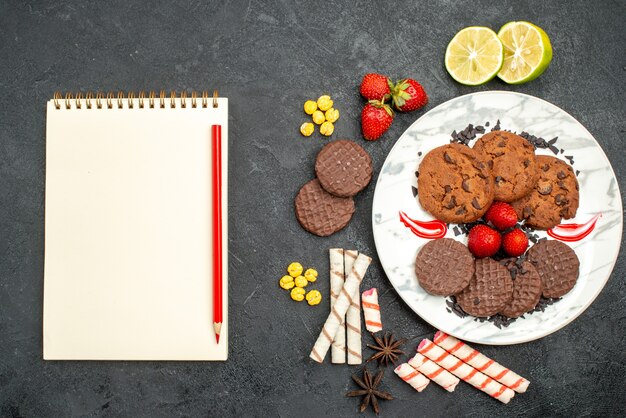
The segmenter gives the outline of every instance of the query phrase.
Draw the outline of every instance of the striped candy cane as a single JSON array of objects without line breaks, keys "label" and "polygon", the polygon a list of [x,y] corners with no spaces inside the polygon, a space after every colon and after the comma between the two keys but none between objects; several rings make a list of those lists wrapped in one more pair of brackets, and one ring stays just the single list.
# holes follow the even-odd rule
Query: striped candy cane
[{"label": "striped candy cane", "polygon": [[409,365],[425,375],[426,377],[442,387],[452,393],[460,381],[459,379],[438,365],[419,353],[416,353],[415,356],[408,361]]},{"label": "striped candy cane", "polygon": [[382,325],[380,309],[378,301],[378,294],[376,288],[372,288],[362,293],[362,300],[361,302],[363,309],[365,319],[366,329],[372,333],[375,333],[382,330]]},{"label": "striped candy cane", "polygon": [[395,368],[394,372],[403,380],[414,388],[419,393],[427,387],[430,381],[422,374],[406,363],[404,363]]},{"label": "striped candy cane", "polygon": [[434,343],[438,345],[445,350],[459,358],[466,363],[474,367],[479,371],[507,386],[515,391],[519,393],[524,393],[529,386],[530,382],[517,374],[497,363],[461,341],[441,331],[437,331],[434,338]]},{"label": "striped candy cane", "polygon": [[459,378],[504,403],[508,403],[515,393],[514,391],[480,372],[457,358],[441,348],[428,339],[423,339],[418,346],[418,352],[427,357]]}]

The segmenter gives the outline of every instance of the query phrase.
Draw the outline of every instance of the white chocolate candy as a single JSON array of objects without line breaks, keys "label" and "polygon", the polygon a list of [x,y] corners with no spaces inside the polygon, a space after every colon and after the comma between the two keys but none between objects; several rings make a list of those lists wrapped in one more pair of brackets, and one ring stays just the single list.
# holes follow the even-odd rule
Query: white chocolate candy
[{"label": "white chocolate candy", "polygon": [[372,333],[375,333],[382,330],[382,323],[380,310],[380,306],[378,300],[377,288],[373,288],[362,292],[362,303],[365,320],[366,329]]},{"label": "white chocolate candy", "polygon": [[466,363],[474,367],[479,371],[505,385],[519,393],[524,393],[527,389],[530,383],[529,381],[520,376],[477,351],[463,342],[441,331],[437,331],[433,341],[442,348],[460,359]]},{"label": "white chocolate candy", "polygon": [[344,284],[326,321],[325,322],[310,354],[311,358],[318,363],[322,363],[325,356],[328,351],[333,339],[346,314],[348,309],[352,302],[355,294],[357,294],[359,286],[371,262],[371,258],[363,254],[359,254],[354,263],[353,267]]},{"label": "white chocolate candy", "polygon": [[[347,345],[347,359],[349,365],[362,364],[362,345],[361,334],[360,293],[357,289],[357,291],[348,310],[346,315]],[[344,250],[344,267],[346,272],[350,272],[355,260],[358,256],[358,252],[353,250]]]},{"label": "white chocolate candy", "polygon": [[409,365],[423,374],[428,378],[449,392],[453,392],[460,381],[459,379],[446,370],[424,356],[420,353],[416,353],[415,356],[408,361]]},{"label": "white chocolate candy", "polygon": [[471,366],[465,363],[427,339],[423,339],[418,346],[418,352],[427,357],[459,378],[504,403],[508,403],[515,395],[514,391],[480,372]]},{"label": "white chocolate candy", "polygon": [[[331,248],[329,251],[330,271],[330,308],[332,309],[339,294],[344,284],[345,279],[344,272],[344,250],[342,249]],[[346,348],[345,344],[346,338],[346,327],[344,322],[337,330],[336,334],[334,336],[331,348],[331,362],[335,364],[344,364],[346,361]]]},{"label": "white chocolate candy", "polygon": [[414,388],[418,392],[423,391],[428,385],[430,381],[422,374],[406,363],[404,363],[395,368],[394,372],[403,380]]}]

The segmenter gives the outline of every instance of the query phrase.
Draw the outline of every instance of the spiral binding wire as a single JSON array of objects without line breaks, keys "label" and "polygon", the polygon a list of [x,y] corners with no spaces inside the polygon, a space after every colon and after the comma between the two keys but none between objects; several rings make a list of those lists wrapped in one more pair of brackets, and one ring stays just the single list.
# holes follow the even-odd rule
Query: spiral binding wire
[{"label": "spiral binding wire", "polygon": [[[87,110],[93,108],[100,109],[104,108],[111,109],[115,107],[119,109],[124,109],[124,100],[127,99],[127,108],[133,109],[136,103],[141,110],[147,106],[149,108],[164,108],[168,107],[173,108],[177,107],[176,99],[180,99],[180,108],[187,108],[189,102],[190,108],[196,108],[200,106],[203,108],[209,108],[209,95],[208,91],[203,91],[199,99],[196,91],[192,91],[190,98],[184,90],[177,96],[176,91],[171,91],[168,98],[166,90],[161,90],[157,99],[155,91],[151,90],[147,96],[145,91],[139,91],[137,95],[132,90],[125,94],[122,90],[115,93],[110,91],[106,93],[98,92],[94,93],[90,91],[85,94],[78,92],[74,96],[71,92],[67,92],[64,97],[59,91],[55,92],[53,100],[56,109],[66,108],[71,110],[73,101],[76,109],[81,109],[84,103]],[[214,89],[212,99],[212,108],[218,108],[218,91]]]}]

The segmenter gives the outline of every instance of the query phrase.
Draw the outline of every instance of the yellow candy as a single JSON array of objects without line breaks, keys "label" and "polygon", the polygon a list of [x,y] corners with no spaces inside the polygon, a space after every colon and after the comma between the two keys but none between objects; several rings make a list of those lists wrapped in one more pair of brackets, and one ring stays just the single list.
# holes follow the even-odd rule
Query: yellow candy
[{"label": "yellow candy", "polygon": [[312,118],[314,123],[319,125],[323,123],[325,121],[325,117],[323,112],[318,110],[312,114]]},{"label": "yellow candy", "polygon": [[311,115],[316,111],[318,107],[316,102],[311,100],[309,100],[304,103],[304,109],[305,113]]},{"label": "yellow candy", "polygon": [[300,131],[302,135],[307,137],[311,135],[314,131],[314,124],[309,122],[306,122],[302,124],[300,128]]},{"label": "yellow candy", "polygon": [[325,115],[326,121],[334,123],[335,122],[339,119],[339,112],[337,109],[333,108],[326,110]]},{"label": "yellow candy", "polygon": [[292,289],[295,285],[293,277],[289,276],[290,275],[285,275],[280,279],[279,283],[280,287],[286,290]]},{"label": "yellow candy", "polygon": [[[305,293],[306,293],[304,289],[300,287],[296,287],[291,290],[290,294],[292,299],[295,301],[300,302],[298,301],[303,301],[305,297]],[[320,297],[321,299],[321,294]]]},{"label": "yellow candy", "polygon": [[314,282],[317,280],[318,272],[314,269],[310,268],[305,271],[304,276],[309,282]]},{"label": "yellow candy", "polygon": [[303,273],[303,268],[301,264],[297,262],[293,262],[288,266],[287,270],[290,276],[294,277],[294,278],[299,276]]},{"label": "yellow candy", "polygon": [[309,305],[313,306],[319,304],[322,298],[321,293],[317,290],[312,290],[306,294],[306,299]]},{"label": "yellow candy", "polygon": [[306,278],[303,276],[299,276],[295,278],[295,286],[300,287],[302,288],[307,286],[308,282]]},{"label": "yellow candy", "polygon": [[325,95],[318,97],[317,103],[317,107],[322,111],[330,110],[333,106],[333,102],[330,97],[331,96]]},{"label": "yellow candy", "polygon": [[325,136],[331,136],[334,131],[334,125],[330,122],[325,122],[321,124],[320,129],[320,133]]}]

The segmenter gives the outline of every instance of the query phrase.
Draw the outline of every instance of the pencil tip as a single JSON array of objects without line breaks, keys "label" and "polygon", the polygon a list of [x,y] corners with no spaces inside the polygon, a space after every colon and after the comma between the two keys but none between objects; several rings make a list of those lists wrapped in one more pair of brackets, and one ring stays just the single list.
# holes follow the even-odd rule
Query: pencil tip
[{"label": "pencil tip", "polygon": [[217,344],[219,344],[220,334],[216,334],[216,340]]}]

